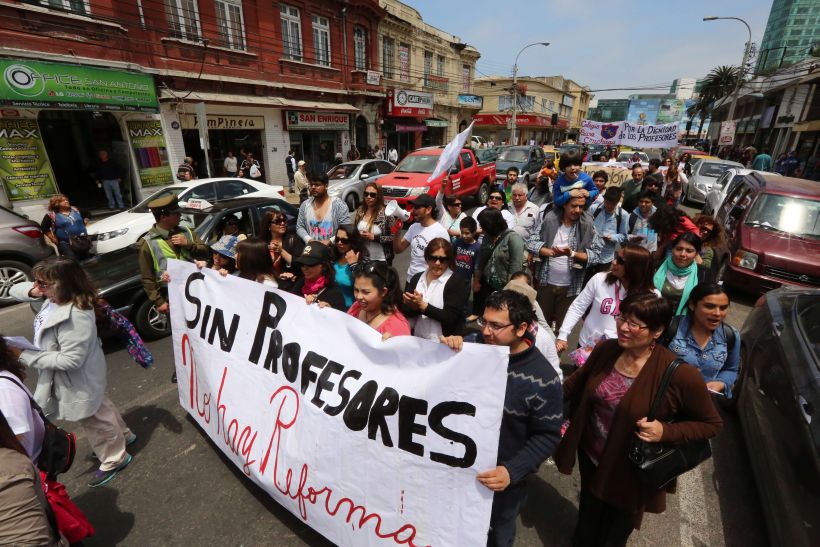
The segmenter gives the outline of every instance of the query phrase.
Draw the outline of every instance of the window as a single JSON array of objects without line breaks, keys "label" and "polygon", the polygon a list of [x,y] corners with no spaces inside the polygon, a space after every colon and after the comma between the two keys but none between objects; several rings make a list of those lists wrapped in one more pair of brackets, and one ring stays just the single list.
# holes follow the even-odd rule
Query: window
[{"label": "window", "polygon": [[302,45],[300,15],[299,9],[283,4],[280,7],[280,13],[282,28],[282,34],[284,57],[291,60],[302,61]]},{"label": "window", "polygon": [[471,85],[471,69],[470,65],[464,64],[462,67],[462,92],[469,92]]},{"label": "window", "polygon": [[170,29],[172,34],[177,37],[190,40],[199,40],[200,33],[198,17],[197,4],[195,0],[166,0],[166,12],[168,16]]},{"label": "window", "polygon": [[329,21],[327,17],[312,15],[313,36],[313,40],[315,51],[315,63],[329,67],[331,63],[330,50],[330,38]]},{"label": "window", "polygon": [[222,45],[232,49],[245,50],[246,46],[243,29],[243,21],[241,0],[216,0],[216,15],[219,32]]},{"label": "window", "polygon": [[498,111],[504,111],[508,110],[512,108],[512,101],[511,96],[498,96]]},{"label": "window", "polygon": [[444,77],[445,69],[445,57],[442,55],[438,55],[437,58],[436,71],[436,75],[440,77]]},{"label": "window", "polygon": [[217,199],[220,200],[235,198],[244,195],[257,192],[257,189],[240,180],[229,180],[216,183]]},{"label": "window", "polygon": [[427,85],[426,80],[427,76],[429,76],[432,72],[432,68],[433,56],[432,52],[424,51],[424,67],[425,85]]},{"label": "window", "polygon": [[385,36],[382,42],[382,62],[383,76],[386,78],[393,78],[394,74],[394,43],[393,39]]},{"label": "window", "polygon": [[89,15],[89,0],[24,0],[25,3],[33,4],[55,9],[67,11],[81,15]]},{"label": "window", "polygon": [[461,154],[461,158],[463,165],[463,167],[465,170],[473,166],[473,161],[471,155],[466,152]]},{"label": "window", "polygon": [[367,66],[366,43],[366,32],[364,28],[358,26],[354,28],[354,58],[356,70],[366,70]]}]

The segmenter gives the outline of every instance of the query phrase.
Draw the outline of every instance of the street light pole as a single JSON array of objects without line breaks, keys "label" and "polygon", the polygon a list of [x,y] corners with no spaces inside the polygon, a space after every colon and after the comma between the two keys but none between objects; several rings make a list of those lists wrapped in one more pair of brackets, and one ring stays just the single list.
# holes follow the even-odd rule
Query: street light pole
[{"label": "street light pole", "polygon": [[750,53],[752,38],[751,30],[749,24],[743,19],[736,17],[727,17],[709,16],[703,18],[703,21],[726,20],[734,20],[739,21],[746,26],[748,33],[748,40],[745,46],[742,63],[740,67],[738,78],[734,89],[732,93],[732,100],[727,118],[727,121],[733,121],[737,102],[740,89],[743,81],[745,69]]},{"label": "street light pole", "polygon": [[511,146],[517,144],[516,137],[517,98],[518,94],[517,85],[518,59],[523,51],[530,47],[538,45],[542,45],[546,47],[550,45],[548,42],[536,42],[524,46],[517,54],[513,68],[513,108],[510,127],[511,131],[510,142]]}]

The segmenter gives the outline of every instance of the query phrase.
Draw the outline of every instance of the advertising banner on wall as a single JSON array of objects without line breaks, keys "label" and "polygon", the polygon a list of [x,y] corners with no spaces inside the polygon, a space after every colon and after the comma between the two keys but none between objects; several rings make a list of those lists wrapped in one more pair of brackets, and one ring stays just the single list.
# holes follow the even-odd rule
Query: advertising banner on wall
[{"label": "advertising banner on wall", "polygon": [[32,199],[44,199],[58,193],[56,183],[37,122],[33,119],[0,118],[0,173],[8,199],[14,201]]},{"label": "advertising banner on wall", "polygon": [[330,131],[334,130],[341,131],[349,130],[350,119],[349,115],[344,113],[320,112],[285,111],[285,125],[287,130],[326,130]]},{"label": "advertising banner on wall", "polygon": [[626,121],[636,125],[651,125],[656,123],[658,113],[660,106],[660,99],[637,99],[635,100],[630,100],[628,112]]},{"label": "advertising banner on wall", "polygon": [[718,144],[722,146],[726,145],[730,145],[734,143],[735,133],[736,133],[737,125],[735,121],[724,121],[720,123],[720,131],[718,140]]},{"label": "advertising banner on wall", "polygon": [[381,334],[360,320],[333,309],[307,305],[303,298],[233,276],[224,277],[212,270],[198,270],[193,264],[169,259],[172,338],[180,404],[239,471],[299,519],[339,546],[473,546],[486,544],[493,493],[476,479],[477,473],[496,467],[507,371],[508,349],[500,346],[465,344],[461,352],[453,352],[446,345],[408,336],[395,336],[383,342]]},{"label": "advertising banner on wall", "polygon": [[641,125],[634,124],[624,121],[609,123],[583,120],[579,141],[584,144],[620,145],[641,148],[670,148],[678,146],[678,138],[679,122],[665,124]]},{"label": "advertising banner on wall", "polygon": [[158,186],[171,184],[175,181],[171,168],[162,127],[160,120],[128,120],[127,125],[130,143],[138,166],[138,174],[142,187]]},{"label": "advertising banner on wall", "polygon": [[433,107],[434,101],[433,94],[429,92],[424,92],[406,89],[388,89],[387,94],[387,115],[395,117],[429,117],[433,115]]},{"label": "advertising banner on wall", "polygon": [[149,75],[84,66],[24,60],[0,60],[0,105],[35,108],[51,108],[89,110],[135,111],[158,112],[158,102],[153,77]]},{"label": "advertising banner on wall", "polygon": [[681,122],[685,114],[684,101],[679,99],[661,99],[659,105],[659,107],[656,118],[656,124],[662,124],[676,122]]}]

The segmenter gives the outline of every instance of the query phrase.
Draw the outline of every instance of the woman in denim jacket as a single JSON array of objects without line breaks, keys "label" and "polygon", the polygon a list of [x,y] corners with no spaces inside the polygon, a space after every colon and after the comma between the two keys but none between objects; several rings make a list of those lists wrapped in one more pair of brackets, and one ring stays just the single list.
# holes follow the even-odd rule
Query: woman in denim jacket
[{"label": "woman in denim jacket", "polygon": [[724,323],[730,303],[728,295],[721,286],[711,283],[701,283],[692,290],[687,303],[690,313],[680,317],[677,332],[673,333],[667,347],[680,358],[699,369],[709,390],[731,398],[733,386],[737,378],[740,364],[740,335],[737,329]]}]

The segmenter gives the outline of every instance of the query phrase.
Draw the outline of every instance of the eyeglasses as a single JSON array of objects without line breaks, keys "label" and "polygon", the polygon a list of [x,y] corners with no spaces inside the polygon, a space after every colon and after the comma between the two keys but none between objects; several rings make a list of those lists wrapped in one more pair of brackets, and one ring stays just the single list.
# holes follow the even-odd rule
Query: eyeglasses
[{"label": "eyeglasses", "polygon": [[508,327],[513,326],[513,324],[511,323],[504,325],[494,322],[490,321],[486,321],[482,316],[477,319],[477,323],[480,327],[485,328],[493,333],[497,333]]},{"label": "eyeglasses", "polygon": [[623,256],[617,255],[615,255],[614,259],[613,257],[613,262],[619,265],[623,265],[625,264],[625,260]]},{"label": "eyeglasses", "polygon": [[630,330],[634,331],[638,331],[650,328],[646,325],[642,325],[633,321],[627,319],[620,314],[616,314],[614,317],[617,323],[621,324],[625,323]]},{"label": "eyeglasses", "polygon": [[449,262],[449,257],[445,256],[433,255],[430,256],[425,259],[429,262],[436,262],[444,264],[448,262]]},{"label": "eyeglasses", "polygon": [[365,192],[363,193],[364,197],[378,197],[378,193],[376,192]]},{"label": "eyeglasses", "polygon": [[52,282],[46,282],[42,280],[36,279],[35,278],[35,283],[40,286],[46,288],[54,285],[54,283]]},{"label": "eyeglasses", "polygon": [[349,238],[336,237],[336,243],[341,244],[349,244],[350,240]]},{"label": "eyeglasses", "polygon": [[453,203],[452,206],[457,207],[461,207],[462,205],[462,203],[460,202],[455,202],[457,203]]}]

